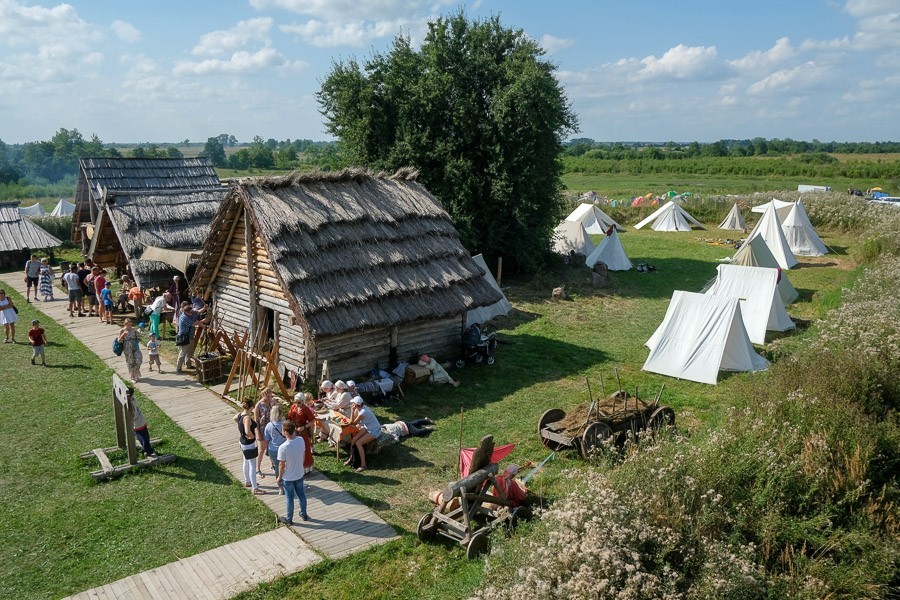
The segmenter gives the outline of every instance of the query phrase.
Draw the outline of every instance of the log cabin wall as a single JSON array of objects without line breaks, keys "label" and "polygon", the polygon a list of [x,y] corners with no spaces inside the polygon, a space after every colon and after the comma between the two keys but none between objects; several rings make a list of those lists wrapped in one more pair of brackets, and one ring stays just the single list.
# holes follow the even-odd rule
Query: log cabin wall
[{"label": "log cabin wall", "polygon": [[309,370],[315,374],[316,379],[320,379],[322,362],[327,360],[331,379],[342,379],[367,374],[374,368],[387,369],[390,355],[390,330],[386,328],[380,328],[351,332],[343,335],[326,337],[316,340],[315,347],[317,364]]},{"label": "log cabin wall", "polygon": [[222,320],[222,326],[228,333],[237,332],[240,337],[250,327],[250,301],[251,297],[248,274],[248,265],[246,248],[244,243],[245,229],[244,215],[242,213],[231,237],[223,251],[225,254],[213,285],[216,316]]},{"label": "log cabin wall", "polygon": [[424,321],[398,326],[397,331],[397,360],[409,360],[414,363],[419,355],[424,354],[432,355],[442,362],[453,360],[460,354],[464,315],[445,319]]},{"label": "log cabin wall", "polygon": [[284,362],[288,369],[297,372],[303,380],[308,377],[307,358],[305,336],[301,327],[293,323],[293,317],[276,312],[278,323],[277,327],[279,347],[279,359]]}]

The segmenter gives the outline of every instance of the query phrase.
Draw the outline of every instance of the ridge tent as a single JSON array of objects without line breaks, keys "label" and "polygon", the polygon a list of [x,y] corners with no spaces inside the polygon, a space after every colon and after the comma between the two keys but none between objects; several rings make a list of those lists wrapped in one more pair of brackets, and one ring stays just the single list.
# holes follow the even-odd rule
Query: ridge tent
[{"label": "ridge tent", "polygon": [[39,203],[36,203],[27,207],[18,207],[19,214],[27,217],[42,216],[47,213]]},{"label": "ridge tent", "polygon": [[673,201],[670,201],[633,227],[639,229],[652,222],[651,228],[657,231],[690,231],[692,223],[703,229],[703,225]]},{"label": "ridge tent", "polygon": [[746,231],[747,227],[746,222],[743,217],[737,202],[735,202],[725,219],[719,224],[719,229],[728,230],[737,230]]},{"label": "ridge tent", "polygon": [[741,299],[741,312],[745,328],[751,341],[757,344],[764,344],[766,331],[785,331],[796,327],[787,313],[777,288],[778,282],[778,270],[769,268],[734,265],[721,265],[717,267],[718,274],[714,284],[705,294],[732,297]]},{"label": "ridge tent", "polygon": [[554,231],[552,240],[554,252],[568,257],[572,252],[579,255],[588,256],[594,251],[595,247],[589,236],[581,223],[570,221],[562,221]]},{"label": "ridge tent", "polygon": [[782,224],[782,229],[788,244],[794,254],[804,256],[821,256],[828,253],[828,249],[817,234],[806,213],[802,201],[798,200]]},{"label": "ridge tent", "polygon": [[605,234],[608,229],[613,226],[620,231],[625,231],[620,224],[619,224],[598,207],[592,204],[582,203],[571,213],[566,217],[565,221],[580,222],[584,227],[586,232],[590,234]]},{"label": "ridge tent", "polygon": [[757,236],[762,237],[780,267],[784,269],[789,269],[798,263],[788,243],[781,227],[781,223],[777,213],[777,206],[769,202],[768,208],[749,235],[742,248]]},{"label": "ridge tent", "polygon": [[511,311],[511,305],[494,277],[491,273],[482,255],[479,254],[472,257],[474,261],[481,269],[484,273],[485,280],[501,294],[501,299],[491,305],[479,307],[468,311],[466,319],[467,326],[476,323],[484,324],[497,316],[505,316]]},{"label": "ridge tent", "polygon": [[766,369],[769,363],[753,349],[742,319],[740,303],[736,297],[709,295],[675,290],[663,321],[645,345],[651,350],[642,370],[697,382],[716,385],[719,370],[738,371],[757,371]]},{"label": "ridge tent", "polygon": [[780,221],[784,221],[793,207],[793,202],[785,202],[774,198],[769,202],[751,208],[751,212],[760,213],[764,213],[770,205],[774,205]]},{"label": "ridge tent", "polygon": [[[761,237],[755,237],[737,251],[731,259],[729,264],[734,265],[780,269],[779,264],[765,242]],[[798,298],[799,294],[790,281],[785,271],[781,271],[781,275],[778,284],[779,293],[785,306],[790,305]],[[709,284],[715,283],[715,277]]]},{"label": "ridge tent", "polygon": [[75,205],[63,199],[59,199],[58,203],[50,214],[55,217],[68,216],[74,214]]},{"label": "ridge tent", "polygon": [[621,244],[617,231],[613,229],[610,235],[604,238],[597,247],[586,259],[585,264],[589,267],[593,268],[597,262],[601,261],[607,265],[609,271],[617,271],[630,270],[632,265]]}]

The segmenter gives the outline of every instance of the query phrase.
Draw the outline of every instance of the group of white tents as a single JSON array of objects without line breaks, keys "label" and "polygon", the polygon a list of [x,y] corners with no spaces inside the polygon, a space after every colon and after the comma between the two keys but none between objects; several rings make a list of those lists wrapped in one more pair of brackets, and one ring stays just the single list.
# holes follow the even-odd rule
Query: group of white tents
[{"label": "group of white tents", "polygon": [[[624,231],[624,228],[594,204],[582,203],[557,227],[554,233],[554,251],[565,256],[584,256],[586,266],[593,268],[599,261],[605,263],[608,269],[615,271],[629,270],[633,266],[626,254],[618,236],[618,231]],[[596,247],[590,237],[590,234],[608,234]]]},{"label": "group of white tents", "polygon": [[[71,215],[74,213],[75,205],[63,199],[59,199],[58,203],[50,214],[50,216],[58,217]],[[38,217],[47,215],[45,209],[38,203],[25,207],[18,207],[20,215],[24,217]]]}]

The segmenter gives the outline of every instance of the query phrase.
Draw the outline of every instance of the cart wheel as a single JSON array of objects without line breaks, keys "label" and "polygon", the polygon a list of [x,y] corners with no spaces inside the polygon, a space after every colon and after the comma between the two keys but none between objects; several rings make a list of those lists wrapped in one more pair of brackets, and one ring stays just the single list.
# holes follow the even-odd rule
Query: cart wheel
[{"label": "cart wheel", "polygon": [[455,362],[455,366],[458,368],[463,368],[465,365],[465,360],[462,358],[457,358]]},{"label": "cart wheel", "polygon": [[489,531],[479,531],[472,536],[468,544],[466,551],[466,555],[467,559],[472,560],[484,553],[488,550],[488,539]]},{"label": "cart wheel", "polygon": [[508,522],[508,529],[511,533],[516,528],[521,521],[528,520],[530,517],[530,511],[524,506],[520,506],[513,508],[510,514]]},{"label": "cart wheel", "polygon": [[493,365],[495,362],[495,358],[491,355],[489,355],[486,360],[487,364],[489,365]]},{"label": "cart wheel", "polygon": [[558,450],[561,446],[559,443],[545,438],[540,434],[546,425],[565,419],[566,413],[560,409],[551,409],[544,412],[539,419],[538,428],[539,437],[543,445],[553,450]]},{"label": "cart wheel", "polygon": [[426,513],[419,521],[416,530],[417,537],[422,542],[429,542],[434,536],[436,532],[436,528],[434,526],[434,519],[432,513]]},{"label": "cart wheel", "polygon": [[587,427],[582,436],[582,442],[581,449],[582,455],[585,459],[589,458],[596,448],[602,445],[604,441],[612,436],[612,432],[610,428],[606,423],[598,421],[591,424]]},{"label": "cart wheel", "polygon": [[661,430],[671,431],[674,427],[675,423],[675,415],[674,410],[667,406],[663,406],[654,411],[649,420],[648,426],[654,433]]}]

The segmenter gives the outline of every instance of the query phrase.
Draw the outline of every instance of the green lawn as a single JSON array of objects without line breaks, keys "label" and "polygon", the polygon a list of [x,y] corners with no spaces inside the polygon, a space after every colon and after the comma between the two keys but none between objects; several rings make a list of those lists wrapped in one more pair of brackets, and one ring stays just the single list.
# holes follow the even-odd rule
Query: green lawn
[{"label": "green lawn", "polygon": [[[0,345],[0,501],[0,588],[10,598],[52,598],[74,593],[268,530],[274,526],[273,513],[252,497],[192,439],[152,404],[138,393],[152,436],[164,439],[159,451],[177,455],[176,463],[102,483],[94,483],[89,473],[99,467],[95,462],[83,461],[78,454],[99,447],[115,446],[111,388],[112,371],[62,327],[41,316],[14,291],[6,288],[19,308],[18,345]],[[46,369],[30,366],[30,347],[23,343],[32,318],[41,318],[49,342]],[[124,452],[113,455],[113,463],[127,462]]]}]

